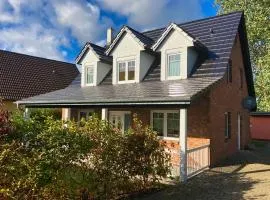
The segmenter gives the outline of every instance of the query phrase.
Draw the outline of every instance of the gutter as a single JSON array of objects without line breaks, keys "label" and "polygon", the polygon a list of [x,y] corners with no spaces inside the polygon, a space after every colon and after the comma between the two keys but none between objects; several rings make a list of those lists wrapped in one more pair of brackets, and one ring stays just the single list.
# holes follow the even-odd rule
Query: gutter
[{"label": "gutter", "polygon": [[63,106],[61,107],[68,106],[128,106],[147,105],[190,105],[190,101],[188,100],[184,100],[182,101],[153,101],[133,102],[65,102],[58,102],[60,103],[54,102],[51,103],[47,102],[43,102],[17,101],[17,105],[23,105],[27,107],[42,107],[47,106],[51,107],[56,106],[58,107]]}]

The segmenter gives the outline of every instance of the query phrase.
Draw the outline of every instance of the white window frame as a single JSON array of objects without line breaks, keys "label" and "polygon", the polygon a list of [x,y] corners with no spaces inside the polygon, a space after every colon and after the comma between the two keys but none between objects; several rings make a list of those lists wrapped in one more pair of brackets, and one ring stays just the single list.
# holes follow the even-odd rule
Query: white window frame
[{"label": "white window frame", "polygon": [[[172,80],[179,79],[181,76],[181,67],[182,59],[181,59],[183,55],[182,56],[182,52],[173,52],[171,53],[167,53],[166,56],[166,70],[165,68],[166,74],[166,79],[168,80]],[[180,62],[179,71],[179,73],[180,71],[179,76],[169,76],[168,74],[169,62],[169,58],[170,56],[174,56],[175,55],[180,55],[180,59],[179,63]]]},{"label": "white window frame", "polygon": [[[180,133],[180,126],[179,128],[179,137],[168,137],[167,134],[167,114],[170,113],[178,113],[180,116],[180,111],[176,110],[151,110],[151,115],[150,119],[151,117],[150,124],[153,129],[153,113],[163,113],[164,117],[163,124],[164,131],[163,129],[163,136],[157,136],[161,139],[171,140],[175,140],[179,141]],[[179,125],[180,125],[180,121],[181,119],[179,115],[179,117]]]},{"label": "white window frame", "polygon": [[[84,77],[85,81],[85,86],[94,86],[95,77],[94,79],[95,75],[95,65],[90,63],[85,63],[84,66],[84,75],[85,73]],[[93,83],[87,83],[87,72],[88,68],[92,68],[93,70]]]},{"label": "white window frame", "polygon": [[82,120],[80,118],[80,112],[85,112],[86,114],[86,119],[84,120],[88,120],[89,119],[89,115],[90,113],[94,113],[94,110],[92,109],[79,109],[78,112],[78,121]]},{"label": "white window frame", "polygon": [[[127,60],[121,60],[117,61],[117,79],[119,84],[128,83],[134,83],[136,78],[135,75],[136,77],[136,59],[129,59]],[[130,61],[134,61],[135,65],[134,70],[134,80],[128,80],[128,62],[132,62]],[[119,78],[119,63],[125,63],[125,79],[124,81],[120,81]]]}]

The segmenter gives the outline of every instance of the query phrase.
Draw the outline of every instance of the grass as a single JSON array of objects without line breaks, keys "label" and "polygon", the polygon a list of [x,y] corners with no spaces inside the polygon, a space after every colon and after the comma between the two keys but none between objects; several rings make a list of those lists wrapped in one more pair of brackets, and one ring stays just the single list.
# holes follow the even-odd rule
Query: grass
[{"label": "grass", "polygon": [[262,148],[264,147],[269,143],[263,140],[253,140],[252,143],[255,147]]}]

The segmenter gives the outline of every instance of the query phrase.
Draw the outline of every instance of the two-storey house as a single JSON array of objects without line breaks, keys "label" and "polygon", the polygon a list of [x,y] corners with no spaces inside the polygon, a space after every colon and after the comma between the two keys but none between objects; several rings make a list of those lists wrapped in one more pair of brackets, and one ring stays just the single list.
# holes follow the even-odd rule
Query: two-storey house
[{"label": "two-storey house", "polygon": [[108,120],[124,132],[132,125],[132,116],[135,112],[145,125],[151,125],[172,153],[172,160],[176,173],[180,171],[182,179],[185,180],[186,175],[191,176],[198,172],[245,147],[249,141],[249,110],[256,109],[255,95],[245,25],[244,16],[242,12],[233,13],[180,24],[171,23],[166,27],[143,32],[137,31],[125,25],[113,38],[112,28],[107,31],[107,44],[105,48],[89,42],[84,47],[77,58],[76,63],[82,66],[82,73],[70,86],[62,90],[26,99],[18,102],[28,107],[63,107],[63,119],[75,119],[88,118],[94,113],[98,113],[104,119]]}]

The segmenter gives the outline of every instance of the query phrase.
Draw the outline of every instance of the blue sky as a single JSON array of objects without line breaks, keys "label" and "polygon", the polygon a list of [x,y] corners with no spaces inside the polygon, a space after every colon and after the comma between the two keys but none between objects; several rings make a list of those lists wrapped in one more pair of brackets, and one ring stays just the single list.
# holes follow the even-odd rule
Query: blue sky
[{"label": "blue sky", "polygon": [[90,41],[101,45],[105,44],[106,29],[111,26],[116,32],[121,28],[123,24],[127,24],[139,31],[147,30],[159,27],[167,26],[171,22],[179,23],[192,20],[216,15],[216,9],[214,5],[214,0],[0,0],[0,49],[2,49],[37,56],[66,61],[73,62],[76,56],[85,42]]}]

